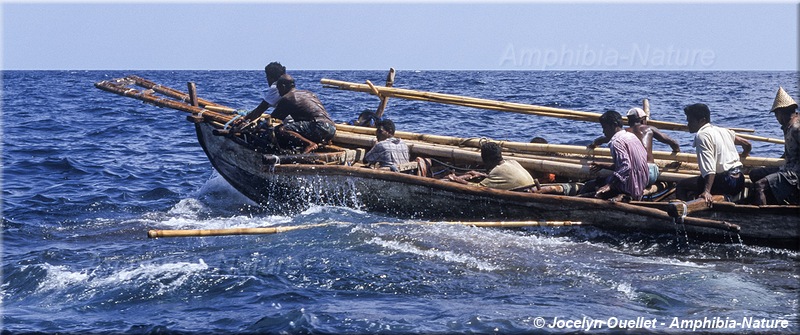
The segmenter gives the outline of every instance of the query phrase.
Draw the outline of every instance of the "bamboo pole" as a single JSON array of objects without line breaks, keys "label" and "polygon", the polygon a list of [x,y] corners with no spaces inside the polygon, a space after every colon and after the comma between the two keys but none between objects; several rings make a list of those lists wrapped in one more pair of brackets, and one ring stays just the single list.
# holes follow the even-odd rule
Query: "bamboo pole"
[{"label": "bamboo pole", "polygon": [[[166,96],[174,98],[185,102],[189,102],[190,98],[189,94],[180,91],[169,87],[158,84],[135,75],[131,75],[124,78],[131,81],[138,86],[153,90]],[[222,106],[222,105],[203,99],[198,99],[197,101],[199,106],[203,107],[208,106]]]},{"label": "bamboo pole", "polygon": [[[577,155],[569,157],[561,156],[536,155],[541,152],[532,153],[525,151],[504,151],[503,156],[517,160],[521,158],[534,159],[576,164],[581,165],[587,165],[591,162],[611,162],[610,155],[606,156],[596,155],[593,157],[587,157],[584,155]],[[676,161],[663,160],[657,159],[654,163],[659,166],[660,172],[670,172],[674,173],[687,174],[694,177],[700,173],[697,165],[693,163],[682,163],[677,167],[671,167]],[[456,147],[463,150],[479,153],[481,149],[471,146],[467,147],[463,146],[456,146],[447,144],[431,143],[422,141],[421,143],[427,143],[439,147]],[[350,133],[347,129],[339,129],[338,132]],[[413,139],[407,139],[406,142],[421,142]],[[354,134],[367,135],[359,132]]]},{"label": "bamboo pole", "polygon": [[227,107],[221,106],[211,105],[207,105],[203,107],[211,111],[225,113],[235,113],[236,111],[235,109]]},{"label": "bamboo pole", "polygon": [[[602,170],[598,173],[591,172],[588,165],[562,162],[556,162],[548,159],[514,158],[523,167],[531,171],[568,176],[574,179],[587,179],[599,176],[609,176],[612,172],[608,170]],[[406,143],[409,148],[409,154],[426,157],[434,157],[478,165],[482,163],[480,152],[446,145],[438,145],[414,141],[410,141]],[[338,131],[332,140],[337,143],[359,146],[370,146],[375,137]],[[694,174],[671,172],[662,172],[659,177],[658,181],[678,181],[695,176]]]},{"label": "bamboo pole", "polygon": [[579,221],[495,221],[491,222],[475,221],[468,221],[464,222],[460,221],[447,221],[443,222],[431,222],[437,224],[460,225],[480,227],[509,228],[532,227],[552,227],[575,226],[583,225],[583,222]]},{"label": "bamboo pole", "polygon": [[745,139],[757,141],[761,141],[776,144],[785,145],[785,140],[780,139],[770,138],[755,135],[739,133],[737,131],[736,135]]},{"label": "bamboo pole", "polygon": [[[388,102],[388,97],[381,97],[380,102],[375,114],[378,119],[381,119]],[[390,67],[386,80],[385,87],[393,87],[395,76],[395,69]]]},{"label": "bamboo pole", "polygon": [[[583,146],[577,146],[550,144],[529,143],[505,141],[495,141],[500,143],[504,148],[524,152],[538,152],[585,155],[590,157],[599,156],[605,156],[610,157],[610,150],[606,148],[601,148],[589,149]],[[414,140],[432,143],[459,146],[463,146],[479,148],[481,140],[486,140],[479,138],[462,138],[438,135],[434,135],[400,131],[396,131],[394,136],[406,140]],[[682,162],[687,163],[697,163],[697,158],[695,154],[681,153],[676,153],[661,151],[653,151],[653,156],[657,159]],[[757,157],[749,156],[742,160],[743,164],[750,166],[781,166],[785,163],[784,159]],[[362,127],[340,124],[336,124],[337,131],[345,131],[360,134],[374,135],[374,128]]]},{"label": "bamboo pole", "polygon": [[[598,122],[601,114],[527,104],[505,102],[455,95],[385,87],[375,87],[377,95],[369,85],[322,78],[321,82],[324,86],[353,91],[369,93],[375,95],[411,99],[457,105],[465,105],[469,107],[482,106],[477,108],[493,109],[534,115],[560,117],[569,116],[577,116],[584,117],[594,122]],[[688,131],[688,125],[663,121],[649,120],[647,124],[663,129]],[[755,132],[751,129],[730,128],[738,132]]]},{"label": "bamboo pole", "polygon": [[199,104],[197,100],[196,87],[195,83],[191,82],[187,82],[187,86],[189,98],[189,104],[195,107],[199,107]]},{"label": "bamboo pole", "polygon": [[330,223],[325,223],[321,224],[317,224],[296,226],[269,227],[259,228],[237,228],[215,229],[178,230],[148,230],[148,238],[173,237],[192,237],[215,236],[238,235],[249,235],[272,234],[291,231],[295,230],[312,228],[330,225]]},{"label": "bamboo pole", "polygon": [[206,109],[189,105],[175,100],[160,98],[150,94],[126,87],[116,83],[108,81],[103,81],[95,84],[96,87],[102,90],[117,94],[123,96],[129,97],[155,105],[159,107],[164,107],[199,115],[202,115],[206,122],[213,121],[225,124],[232,119],[233,115],[223,114]]}]

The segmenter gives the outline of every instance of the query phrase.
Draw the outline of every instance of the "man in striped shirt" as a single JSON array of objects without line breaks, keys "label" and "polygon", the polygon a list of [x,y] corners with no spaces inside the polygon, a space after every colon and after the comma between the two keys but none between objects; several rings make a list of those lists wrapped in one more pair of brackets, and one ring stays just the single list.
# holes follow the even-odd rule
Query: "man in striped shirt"
[{"label": "man in striped shirt", "polygon": [[[587,183],[581,193],[592,195],[598,198],[620,200],[626,195],[630,196],[633,200],[641,200],[649,178],[649,170],[647,164],[647,151],[637,136],[630,132],[623,130],[623,123],[621,115],[615,111],[607,111],[599,118],[605,136],[610,139],[609,143],[613,164],[590,162],[590,170],[595,173],[605,168],[614,171],[610,176],[596,179]],[[590,193],[594,188],[594,194]]]}]

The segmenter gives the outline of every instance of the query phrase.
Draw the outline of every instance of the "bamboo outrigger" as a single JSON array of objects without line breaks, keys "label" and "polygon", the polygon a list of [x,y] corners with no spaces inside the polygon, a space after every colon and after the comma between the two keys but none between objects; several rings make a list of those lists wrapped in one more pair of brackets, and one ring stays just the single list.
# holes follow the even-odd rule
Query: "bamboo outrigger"
[{"label": "bamboo outrigger", "polygon": [[[344,205],[410,219],[550,222],[578,222],[610,230],[675,234],[678,229],[698,239],[727,242],[740,240],[744,243],[796,249],[800,249],[800,206],[743,206],[719,198],[712,208],[696,203],[645,201],[627,203],[559,195],[500,190],[457,184],[429,176],[453,168],[475,168],[481,165],[478,140],[399,132],[395,135],[406,140],[413,158],[421,158],[405,167],[405,173],[364,167],[360,160],[373,143],[375,129],[337,124],[337,133],[331,143],[310,154],[291,154],[266,148],[257,142],[252,133],[231,133],[231,122],[235,117],[235,109],[197,98],[191,83],[187,94],[134,76],[95,83],[100,89],[155,105],[191,113],[186,119],[194,123],[199,142],[215,169],[235,188],[250,199],[279,211],[305,209],[310,203]],[[585,162],[589,160],[610,160],[608,150],[559,145],[545,145],[503,141],[504,155],[511,156],[534,174],[554,173],[564,180],[579,181],[593,176]],[[653,152],[660,165],[669,166],[659,179],[662,186],[698,174],[689,156],[693,155]],[[783,160],[751,157],[744,162],[748,167],[781,165]],[[377,91],[384,107],[387,97],[406,98],[408,94],[385,94],[387,88],[368,85],[370,93]],[[651,200],[667,197],[670,192],[654,188]],[[419,162],[430,162],[425,174]],[[470,102],[477,108],[485,103],[477,100]],[[556,116],[562,111],[547,111],[548,116]],[[570,119],[580,114],[566,113]]]}]

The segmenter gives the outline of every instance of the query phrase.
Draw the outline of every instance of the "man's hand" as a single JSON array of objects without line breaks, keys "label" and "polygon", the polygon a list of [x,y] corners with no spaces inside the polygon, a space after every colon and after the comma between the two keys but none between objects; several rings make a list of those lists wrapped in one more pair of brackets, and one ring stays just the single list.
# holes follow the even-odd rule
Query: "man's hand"
[{"label": "man's hand", "polygon": [[611,189],[610,185],[605,185],[601,187],[595,192],[595,197],[599,197],[603,194],[609,192]]},{"label": "man's hand", "polygon": [[699,195],[698,198],[703,198],[708,206],[711,207],[713,203],[713,197],[711,193],[707,191],[705,191]]},{"label": "man's hand", "polygon": [[462,184],[467,184],[467,182],[460,176],[458,176],[453,173],[449,174],[445,177],[445,178],[450,181]]},{"label": "man's hand", "polygon": [[484,178],[488,176],[487,174],[480,172],[472,170],[470,171],[468,171],[465,175],[469,176],[468,177],[468,179],[479,178]]},{"label": "man's hand", "polygon": [[232,123],[231,131],[235,133],[239,133],[248,130],[248,129],[253,127],[256,123],[253,121],[244,117],[234,120]]},{"label": "man's hand", "polygon": [[589,163],[590,172],[595,173],[597,173],[601,171],[602,169],[607,168],[608,168],[605,164],[593,162],[594,161],[590,162]]}]

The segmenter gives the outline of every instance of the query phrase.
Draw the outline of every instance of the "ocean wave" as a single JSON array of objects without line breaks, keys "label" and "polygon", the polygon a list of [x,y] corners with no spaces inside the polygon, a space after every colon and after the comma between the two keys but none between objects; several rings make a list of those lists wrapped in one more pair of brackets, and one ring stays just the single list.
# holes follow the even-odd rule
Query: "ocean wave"
[{"label": "ocean wave", "polygon": [[65,265],[52,265],[47,263],[22,267],[23,272],[31,267],[43,270],[44,274],[38,281],[34,294],[65,295],[71,296],[81,300],[89,299],[96,294],[106,294],[112,290],[128,290],[136,292],[143,288],[147,288],[146,292],[151,292],[153,296],[158,296],[180,289],[198,273],[209,269],[208,265],[200,258],[197,263],[183,262],[176,262],[160,264],[141,264],[135,267],[104,269],[100,268],[77,270]]}]

